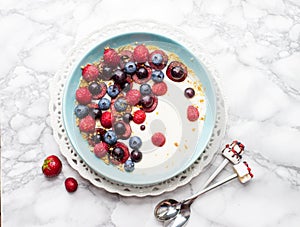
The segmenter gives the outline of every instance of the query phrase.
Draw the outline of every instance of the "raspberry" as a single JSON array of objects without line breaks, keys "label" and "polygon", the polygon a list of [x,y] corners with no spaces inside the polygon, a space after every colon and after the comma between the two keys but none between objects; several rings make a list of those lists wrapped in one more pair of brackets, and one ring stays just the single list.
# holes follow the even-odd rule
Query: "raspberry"
[{"label": "raspberry", "polygon": [[187,117],[189,121],[196,121],[199,117],[199,112],[197,108],[191,105],[189,107],[188,105],[187,112]]},{"label": "raspberry", "polygon": [[111,67],[117,67],[120,62],[120,57],[116,51],[114,49],[110,48],[105,48],[103,57],[104,61],[106,64],[107,65]]},{"label": "raspberry", "polygon": [[111,128],[112,126],[112,116],[111,112],[105,111],[107,112],[102,113],[102,115],[100,121],[102,126],[106,128]]},{"label": "raspberry", "polygon": [[138,104],[139,101],[141,97],[140,91],[136,89],[131,89],[133,90],[129,90],[126,94],[126,99],[128,103],[128,104],[133,106],[137,104]]},{"label": "raspberry", "polygon": [[149,52],[146,46],[144,45],[139,45],[135,47],[133,54],[134,60],[138,63],[144,63],[149,60],[148,59]]},{"label": "raspberry", "polygon": [[93,132],[95,128],[95,121],[92,116],[91,118],[91,116],[89,116],[89,115],[84,118],[80,120],[79,127],[80,131],[88,133]]},{"label": "raspberry", "polygon": [[94,153],[97,157],[101,158],[105,156],[109,150],[109,148],[108,144],[104,142],[99,142],[101,143],[96,144],[94,148]]},{"label": "raspberry", "polygon": [[92,94],[90,92],[87,87],[80,87],[82,88],[78,88],[76,92],[76,100],[81,104],[85,105],[90,103],[92,98]]},{"label": "raspberry", "polygon": [[151,138],[152,143],[156,146],[161,147],[164,145],[166,140],[164,135],[162,133],[158,132],[154,134],[153,134]]},{"label": "raspberry", "polygon": [[142,110],[138,110],[134,112],[133,117],[133,121],[137,124],[141,124],[145,121],[146,117],[146,115],[144,111]]},{"label": "raspberry", "polygon": [[82,76],[85,80],[89,82],[97,79],[99,75],[99,71],[97,67],[95,65],[87,64],[82,70]]},{"label": "raspberry", "polygon": [[153,94],[158,95],[156,96],[161,96],[165,94],[166,94],[168,87],[167,89],[167,84],[164,82],[161,82],[153,84],[152,89]]}]

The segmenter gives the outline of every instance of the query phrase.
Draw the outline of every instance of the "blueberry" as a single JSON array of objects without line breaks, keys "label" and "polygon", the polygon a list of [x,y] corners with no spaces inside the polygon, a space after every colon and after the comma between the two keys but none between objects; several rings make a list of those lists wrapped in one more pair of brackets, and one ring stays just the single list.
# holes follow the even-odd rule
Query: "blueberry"
[{"label": "blueberry", "polygon": [[116,111],[121,112],[125,111],[127,109],[128,105],[128,104],[125,98],[119,98],[115,101],[114,106],[116,110]]},{"label": "blueberry", "polygon": [[129,123],[133,118],[133,116],[129,113],[125,113],[122,118],[124,122]]},{"label": "blueberry", "polygon": [[107,94],[112,98],[118,97],[117,96],[120,92],[118,86],[114,85],[110,85],[107,90]]},{"label": "blueberry", "polygon": [[88,89],[92,95],[96,95],[100,93],[101,92],[101,88],[99,84],[96,82],[91,82],[93,83],[89,84]]},{"label": "blueberry", "polygon": [[134,162],[131,160],[129,159],[125,162],[124,167],[125,171],[128,172],[132,172],[134,169]]},{"label": "blueberry", "polygon": [[153,64],[158,65],[162,64],[163,60],[163,56],[161,54],[157,53],[153,55],[151,59],[153,63]]},{"label": "blueberry", "polygon": [[101,98],[98,103],[99,108],[102,110],[108,110],[110,106],[110,100],[106,98]]},{"label": "blueberry", "polygon": [[81,119],[85,117],[89,114],[89,108],[87,106],[83,105],[77,105],[74,111],[76,116]]},{"label": "blueberry", "polygon": [[97,134],[92,137],[92,138],[95,143],[96,144],[101,142],[102,138],[101,134]]},{"label": "blueberry", "polygon": [[137,150],[142,146],[142,140],[139,138],[141,137],[135,136],[131,137],[129,140],[129,144],[130,148]]},{"label": "blueberry", "polygon": [[104,142],[105,142],[110,145],[112,145],[116,143],[117,141],[117,137],[114,131],[110,130],[108,130],[104,135],[104,139],[103,137]]},{"label": "blueberry", "polygon": [[125,64],[125,68],[124,68],[126,73],[131,74],[133,74],[136,70],[136,66],[134,62],[128,62]]},{"label": "blueberry", "polygon": [[162,82],[164,78],[164,73],[162,71],[158,70],[157,71],[153,71],[152,74],[152,79],[153,81],[159,83],[157,82]]},{"label": "blueberry", "polygon": [[148,84],[142,84],[140,87],[140,93],[143,95],[148,95],[152,93],[152,90],[150,85]]},{"label": "blueberry", "polygon": [[125,133],[126,129],[124,123],[120,122],[118,122],[114,124],[114,130],[117,135],[123,135]]},{"label": "blueberry", "polygon": [[114,159],[120,161],[123,159],[124,155],[124,151],[123,149],[119,147],[115,147],[112,151],[111,154]]},{"label": "blueberry", "polygon": [[125,73],[121,70],[117,69],[119,70],[116,70],[113,74],[113,80],[114,80],[116,84],[121,84],[125,82],[127,77],[126,73]]},{"label": "blueberry", "polygon": [[143,153],[138,150],[133,150],[131,153],[131,160],[134,162],[138,162],[142,160],[142,156],[144,156],[141,154]]}]

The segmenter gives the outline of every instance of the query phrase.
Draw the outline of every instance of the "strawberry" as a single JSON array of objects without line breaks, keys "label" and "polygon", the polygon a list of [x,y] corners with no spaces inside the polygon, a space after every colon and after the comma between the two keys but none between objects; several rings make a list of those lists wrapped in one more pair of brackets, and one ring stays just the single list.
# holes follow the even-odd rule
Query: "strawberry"
[{"label": "strawberry", "polygon": [[94,148],[94,153],[97,157],[101,158],[105,156],[109,150],[109,148],[108,144],[104,142],[99,142],[101,143],[96,144]]},{"label": "strawberry", "polygon": [[116,51],[114,49],[110,48],[105,48],[104,51],[103,57],[105,64],[111,67],[117,67],[120,62],[120,57]]},{"label": "strawberry", "polygon": [[152,143],[156,146],[161,147],[164,145],[166,140],[164,135],[162,133],[158,132],[156,133],[154,133],[151,138]]},{"label": "strawberry", "polygon": [[44,162],[42,168],[43,174],[47,177],[54,177],[58,175],[61,172],[62,168],[62,164],[60,160],[57,156],[53,155],[49,156],[44,160]]},{"label": "strawberry", "polygon": [[133,90],[129,90],[126,94],[126,99],[128,103],[128,104],[133,106],[137,104],[138,104],[139,100],[140,102],[141,95],[140,91],[136,89],[131,89]]},{"label": "strawberry", "polygon": [[78,184],[76,180],[77,179],[75,179],[71,177],[70,177],[66,179],[65,182],[65,187],[68,192],[75,192],[77,190]]},{"label": "strawberry", "polygon": [[138,110],[134,112],[133,115],[133,121],[137,124],[141,124],[145,121],[146,117],[146,115],[144,111],[142,110]]},{"label": "strawberry", "polygon": [[187,117],[189,121],[196,121],[199,117],[199,112],[197,108],[191,105],[189,107],[188,105],[187,112]]},{"label": "strawberry", "polygon": [[102,115],[100,121],[102,126],[106,128],[111,128],[112,126],[112,116],[111,112],[105,111],[107,112],[102,113]]},{"label": "strawberry", "polygon": [[99,75],[99,71],[97,67],[95,65],[87,64],[86,66],[82,68],[82,76],[85,80],[89,82],[97,79]]},{"label": "strawberry", "polygon": [[162,81],[163,82],[156,83],[152,85],[152,90],[153,94],[158,95],[156,96],[161,96],[166,94],[167,90],[168,90],[167,85],[166,83]]},{"label": "strawberry", "polygon": [[90,103],[92,98],[92,94],[90,92],[87,87],[81,87],[76,90],[76,100],[81,104],[85,105]]},{"label": "strawberry", "polygon": [[139,45],[135,47],[133,54],[134,60],[138,63],[144,63],[148,61],[148,58],[149,52],[146,46],[144,45]]},{"label": "strawberry", "polygon": [[86,118],[81,119],[79,123],[79,127],[80,131],[87,133],[93,132],[95,130],[95,126],[96,124],[95,119],[91,116],[89,115],[85,117]]}]

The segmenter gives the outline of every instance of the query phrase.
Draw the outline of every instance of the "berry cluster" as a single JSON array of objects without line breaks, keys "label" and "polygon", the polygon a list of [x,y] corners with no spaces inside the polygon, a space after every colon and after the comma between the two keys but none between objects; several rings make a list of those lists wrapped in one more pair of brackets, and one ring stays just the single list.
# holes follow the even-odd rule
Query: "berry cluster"
[{"label": "berry cluster", "polygon": [[[89,143],[95,155],[100,158],[107,157],[110,163],[117,165],[122,164],[126,172],[130,172],[134,170],[134,163],[141,161],[142,157],[142,153],[140,149],[142,145],[141,139],[136,136],[131,136],[132,133],[130,123],[141,124],[145,122],[146,114],[154,111],[158,104],[158,97],[166,94],[168,89],[167,85],[164,81],[165,75],[162,70],[167,66],[168,60],[168,56],[163,50],[157,49],[150,53],[148,49],[145,45],[138,45],[132,50],[126,50],[118,51],[112,48],[105,48],[103,55],[99,62],[85,65],[82,69],[82,82],[76,92],[76,97],[77,105],[74,112],[77,118],[80,131],[85,134]],[[165,70],[167,77],[176,82],[182,82],[187,76],[187,68],[183,63],[176,61],[172,61]],[[118,140],[125,140],[129,139],[129,145],[131,153],[125,144]],[[159,143],[154,144],[161,147],[165,141],[160,139]],[[146,128],[142,124],[141,129]]]}]

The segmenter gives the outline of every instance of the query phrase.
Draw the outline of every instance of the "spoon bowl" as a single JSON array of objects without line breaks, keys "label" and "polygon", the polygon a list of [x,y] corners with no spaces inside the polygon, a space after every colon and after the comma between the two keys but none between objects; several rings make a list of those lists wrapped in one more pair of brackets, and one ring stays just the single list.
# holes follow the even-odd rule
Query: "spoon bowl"
[{"label": "spoon bowl", "polygon": [[166,199],[157,204],[154,210],[154,215],[158,221],[164,221],[169,220],[175,217],[179,212],[181,203],[173,199]]}]

